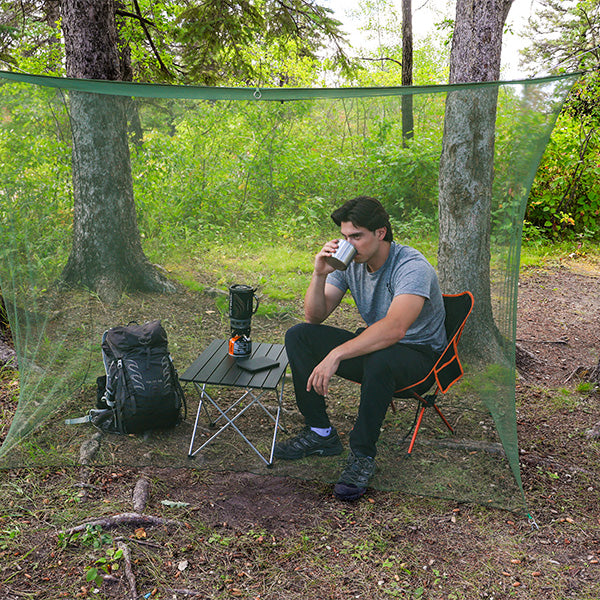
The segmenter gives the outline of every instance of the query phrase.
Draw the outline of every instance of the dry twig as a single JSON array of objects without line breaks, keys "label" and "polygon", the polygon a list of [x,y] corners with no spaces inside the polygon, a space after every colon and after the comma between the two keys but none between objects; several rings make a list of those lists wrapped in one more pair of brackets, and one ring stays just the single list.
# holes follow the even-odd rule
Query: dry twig
[{"label": "dry twig", "polygon": [[124,570],[127,581],[129,585],[129,591],[131,600],[137,600],[136,581],[135,576],[133,572],[131,561],[131,555],[128,546],[124,542],[120,541],[117,544],[117,548],[122,552],[124,563]]},{"label": "dry twig", "polygon": [[70,536],[75,533],[84,531],[89,527],[95,527],[99,526],[104,530],[112,529],[123,525],[133,527],[160,527],[179,526],[183,524],[179,521],[135,513],[122,513],[116,515],[103,518],[81,524],[59,533]]}]

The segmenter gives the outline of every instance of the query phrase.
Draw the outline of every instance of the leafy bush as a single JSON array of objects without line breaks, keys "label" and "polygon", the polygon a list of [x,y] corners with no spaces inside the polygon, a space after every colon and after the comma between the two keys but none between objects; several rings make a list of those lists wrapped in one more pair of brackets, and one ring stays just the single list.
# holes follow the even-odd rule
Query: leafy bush
[{"label": "leafy bush", "polygon": [[526,223],[530,234],[533,228],[554,239],[595,238],[600,237],[600,191],[597,180],[597,172],[600,161],[600,136],[597,129],[583,126],[564,113],[560,119],[549,143],[532,187],[526,214]]}]

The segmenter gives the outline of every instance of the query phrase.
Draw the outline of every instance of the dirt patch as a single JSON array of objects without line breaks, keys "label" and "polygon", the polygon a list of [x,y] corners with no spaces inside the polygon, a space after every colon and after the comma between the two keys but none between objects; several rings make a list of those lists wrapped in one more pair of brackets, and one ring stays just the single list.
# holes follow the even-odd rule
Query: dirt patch
[{"label": "dirt patch", "polygon": [[[554,387],[564,385],[578,367],[590,370],[597,364],[600,356],[600,271],[590,268],[584,269],[575,264],[570,267],[563,267],[552,269],[529,269],[522,271],[519,285],[517,343],[534,357],[522,372],[528,381]],[[585,371],[580,375],[585,378]]]},{"label": "dirt patch", "polygon": [[319,518],[319,514],[325,507],[323,489],[312,482],[300,481],[282,477],[266,477],[250,473],[231,473],[207,474],[203,479],[203,485],[191,486],[190,479],[198,476],[185,470],[169,474],[166,492],[169,498],[179,498],[191,504],[192,510],[202,514],[207,525],[228,527],[238,530],[253,529],[257,531],[267,530],[278,536],[283,535],[291,535],[296,531],[312,527]]}]

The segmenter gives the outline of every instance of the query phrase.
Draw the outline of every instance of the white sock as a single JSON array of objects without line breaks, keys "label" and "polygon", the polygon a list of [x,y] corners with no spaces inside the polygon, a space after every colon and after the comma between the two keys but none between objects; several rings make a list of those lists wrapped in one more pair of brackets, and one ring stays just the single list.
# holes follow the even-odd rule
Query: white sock
[{"label": "white sock", "polygon": [[326,437],[330,435],[332,430],[332,427],[325,428],[321,428],[311,427],[311,430],[316,433],[320,436],[322,437]]}]

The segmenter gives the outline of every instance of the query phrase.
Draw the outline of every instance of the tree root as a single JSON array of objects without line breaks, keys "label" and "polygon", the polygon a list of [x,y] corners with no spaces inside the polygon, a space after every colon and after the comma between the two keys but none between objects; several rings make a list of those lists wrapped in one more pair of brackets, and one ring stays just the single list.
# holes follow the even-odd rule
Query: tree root
[{"label": "tree root", "polygon": [[138,596],[137,597],[136,584],[136,579],[132,569],[131,556],[128,546],[124,542],[120,541],[117,544],[117,548],[122,552],[124,564],[124,570],[127,581],[129,585],[129,592],[131,600],[136,600]]},{"label": "tree root", "polygon": [[86,522],[66,530],[61,531],[60,534],[65,535],[69,537],[76,533],[85,531],[89,527],[95,527],[99,526],[104,530],[112,529],[120,526],[139,527],[165,527],[180,526],[184,524],[179,521],[135,513],[122,513],[119,514]]},{"label": "tree root", "polygon": [[81,482],[78,484],[82,489],[79,498],[83,501],[87,500],[89,492],[95,488],[90,483],[90,479],[92,470],[90,466],[100,448],[103,434],[101,431],[97,431],[88,439],[83,441],[80,447],[79,458],[79,462],[81,466],[79,477]]}]

